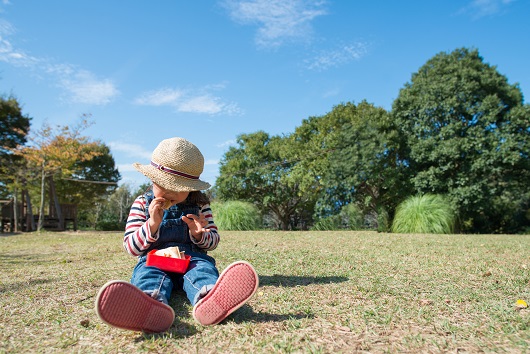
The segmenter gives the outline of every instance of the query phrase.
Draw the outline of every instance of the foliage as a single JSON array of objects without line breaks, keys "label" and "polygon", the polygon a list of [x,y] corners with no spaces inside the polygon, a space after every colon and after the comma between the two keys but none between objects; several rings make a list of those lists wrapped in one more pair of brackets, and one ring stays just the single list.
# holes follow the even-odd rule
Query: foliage
[{"label": "foliage", "polygon": [[352,203],[345,206],[341,209],[339,214],[336,214],[321,218],[318,218],[310,229],[315,231],[336,230],[360,230],[364,229],[365,221],[365,216],[361,209],[358,205]]},{"label": "foliage", "polygon": [[261,216],[257,207],[250,203],[239,201],[227,201],[225,202],[212,202],[211,206],[215,222],[220,230],[233,230],[238,231],[257,230],[261,228]]},{"label": "foliage", "polygon": [[229,148],[220,163],[220,175],[216,182],[217,197],[222,201],[235,200],[246,201],[252,203],[258,207],[261,213],[274,215],[277,228],[284,230],[295,227],[302,219],[307,218],[307,211],[311,209],[313,194],[304,193],[300,190],[298,181],[292,178],[290,171],[291,167],[291,162],[285,158],[289,150],[289,139],[270,135],[262,131],[251,134],[242,134],[237,139],[238,146]]},{"label": "foliage", "polygon": [[20,156],[13,154],[13,151],[26,143],[31,121],[30,117],[22,114],[22,110],[17,100],[13,97],[0,97],[0,198],[6,198],[11,194],[8,190],[9,185],[21,180],[24,175],[21,170],[22,162]]},{"label": "foliage", "polygon": [[310,229],[310,230],[315,231],[327,231],[340,230],[342,227],[342,220],[340,216],[341,215],[331,215],[329,216],[317,219]]},{"label": "foliage", "polygon": [[67,177],[72,177],[77,171],[78,164],[88,161],[101,154],[98,143],[90,141],[88,137],[82,136],[80,133],[90,125],[89,121],[85,117],[79,121],[78,125],[72,127],[66,126],[60,126],[52,127],[45,123],[41,129],[37,130],[29,137],[31,144],[23,147],[16,151],[26,162],[26,169],[32,172],[34,176],[39,175],[40,183],[40,195],[38,199],[40,199],[38,231],[42,227],[44,215],[45,187],[46,181]]},{"label": "foliage", "polygon": [[454,211],[446,198],[440,195],[435,195],[425,194],[427,195],[415,196],[410,197],[401,203],[397,208],[392,227],[392,231],[398,233],[423,233],[446,234],[452,233],[454,229],[455,219]]},{"label": "foliage", "polygon": [[462,48],[449,53],[440,53],[432,58],[413,75],[410,83],[405,84],[394,103],[392,113],[406,143],[407,149],[403,157],[409,169],[409,174],[417,193],[446,194],[461,216],[463,230],[471,232],[512,232],[530,224],[530,220],[524,222],[522,217],[504,218],[504,210],[521,210],[520,215],[528,208],[530,197],[527,184],[530,179],[530,132],[529,125],[530,109],[528,105],[524,105],[521,91],[517,85],[509,84],[506,77],[497,72],[496,68],[484,62],[478,51]]},{"label": "foliage", "polygon": [[341,221],[345,229],[352,230],[360,230],[364,228],[364,216],[361,208],[357,204],[351,203],[342,208],[340,212]]},{"label": "foliage", "polygon": [[87,210],[92,211],[95,203],[107,200],[109,195],[117,188],[117,184],[121,177],[119,172],[115,165],[114,159],[110,152],[109,147],[98,140],[92,144],[86,145],[83,150],[93,156],[87,160],[75,161],[72,169],[73,173],[68,178],[56,180],[57,192],[62,202],[77,204],[80,211]]},{"label": "foliage", "polygon": [[79,216],[79,222],[82,227],[91,229],[108,231],[111,230],[116,230],[123,231],[125,228],[126,221],[133,202],[137,195],[131,192],[131,186],[128,184],[123,184],[117,188],[106,198],[102,198],[96,201],[92,207],[88,209],[81,209]]},{"label": "foliage", "polygon": [[399,159],[399,137],[388,112],[364,101],[357,105],[350,103],[338,105],[327,115],[320,117],[312,117],[304,121],[291,137],[299,144],[296,148],[301,157],[305,151],[321,151],[322,157],[302,159],[293,169],[293,173],[305,176],[308,192],[319,193],[316,205],[317,216],[322,217],[337,214],[343,206],[353,203],[361,207],[364,213],[377,213],[381,206],[392,211],[403,193],[407,193],[407,180],[402,178],[404,168]]}]

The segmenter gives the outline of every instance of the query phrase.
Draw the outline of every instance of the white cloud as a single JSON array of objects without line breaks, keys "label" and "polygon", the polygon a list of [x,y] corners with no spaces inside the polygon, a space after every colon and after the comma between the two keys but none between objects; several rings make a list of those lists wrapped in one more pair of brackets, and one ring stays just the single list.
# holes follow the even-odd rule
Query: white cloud
[{"label": "white cloud", "polygon": [[311,21],[319,16],[325,15],[326,11],[323,8],[326,1],[294,0],[250,0],[246,1],[238,0],[225,0],[224,4],[233,20],[242,24],[257,24],[258,28],[255,40],[258,47],[267,48],[271,48],[278,47],[289,41],[303,41],[308,39],[312,33]]},{"label": "white cloud", "polygon": [[203,113],[210,114],[216,114],[222,111],[224,105],[218,97],[213,97],[209,95],[202,95],[204,96],[190,97],[189,99],[181,101],[177,106],[177,110],[183,112]]},{"label": "white cloud", "polygon": [[458,13],[461,14],[470,14],[473,19],[477,19],[488,16],[492,16],[497,14],[503,11],[508,5],[515,0],[473,0],[469,5],[461,9]]},{"label": "white cloud", "polygon": [[205,166],[209,166],[211,165],[215,166],[219,164],[219,160],[206,160],[204,163]]},{"label": "white cloud", "polygon": [[337,96],[340,92],[340,89],[338,88],[332,88],[334,89],[329,89],[329,90],[323,93],[322,97],[325,98]]},{"label": "white cloud", "polygon": [[310,70],[321,71],[340,66],[361,58],[368,52],[368,45],[363,42],[356,42],[354,43],[342,45],[338,49],[324,50],[310,58],[305,60],[304,63],[305,67]]},{"label": "white cloud", "polygon": [[151,105],[156,106],[167,105],[171,105],[179,100],[182,96],[182,91],[167,88],[161,89],[157,91],[146,92],[143,96],[139,97],[135,100],[135,103],[141,105]]},{"label": "white cloud", "polygon": [[81,103],[97,105],[103,105],[108,103],[120,93],[112,81],[108,79],[98,79],[89,71],[76,68],[72,65],[68,64],[59,64],[53,63],[46,59],[32,56],[17,48],[13,44],[10,38],[16,31],[10,23],[4,20],[0,20],[0,60],[10,65],[17,67],[23,67],[33,74],[41,75],[46,74],[50,76],[57,86],[64,90],[67,101],[74,103]]},{"label": "white cloud", "polygon": [[132,164],[117,164],[116,166],[120,173],[127,172],[135,172],[137,171]]},{"label": "white cloud", "polygon": [[15,48],[12,44],[9,38],[11,36],[16,32],[12,25],[8,22],[4,20],[0,20],[0,60],[16,67],[31,67],[37,65],[39,61],[38,59],[27,54],[22,51]]},{"label": "white cloud", "polygon": [[128,156],[144,159],[150,160],[152,153],[151,151],[147,151],[142,145],[136,144],[125,143],[117,141],[115,141],[108,144],[113,151],[125,153]]},{"label": "white cloud", "polygon": [[241,114],[241,109],[234,103],[225,103],[221,98],[210,93],[207,91],[214,90],[219,90],[225,87],[223,83],[218,85],[210,85],[198,90],[186,90],[166,88],[147,92],[136,98],[134,102],[139,105],[162,106],[169,106],[175,108],[177,112],[202,113],[212,115],[223,113],[230,115],[234,115]]},{"label": "white cloud", "polygon": [[70,75],[63,77],[59,80],[59,86],[66,90],[68,93],[68,98],[71,102],[98,105],[103,105],[109,103],[119,92],[111,80],[107,79],[98,79],[91,73],[85,70],[78,70]]},{"label": "white cloud", "polygon": [[234,138],[233,140],[229,140],[217,145],[217,147],[224,148],[228,146],[235,145],[237,141]]}]

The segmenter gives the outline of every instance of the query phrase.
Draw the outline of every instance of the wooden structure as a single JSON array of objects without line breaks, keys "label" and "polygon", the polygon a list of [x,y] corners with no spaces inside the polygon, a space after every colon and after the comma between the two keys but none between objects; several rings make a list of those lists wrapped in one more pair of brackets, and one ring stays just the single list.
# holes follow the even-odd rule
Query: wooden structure
[{"label": "wooden structure", "polygon": [[[31,231],[37,230],[37,225],[39,221],[39,215],[34,215],[28,191],[23,191],[21,202],[14,200],[1,200],[1,227],[0,232]],[[48,208],[44,212],[42,223],[42,228],[49,230],[65,231],[71,223],[73,230],[77,230],[77,204],[60,204],[55,191],[55,186],[51,177],[49,180],[49,201]]]},{"label": "wooden structure", "polygon": [[[0,200],[1,208],[1,225],[0,232],[8,232],[23,231],[27,232],[36,230],[39,216],[31,213],[25,204],[18,203],[17,215],[16,219],[19,219],[15,228],[15,209],[13,200]],[[48,230],[63,231],[69,229],[77,230],[77,204],[60,204],[61,213],[58,213],[54,206],[50,205],[46,213],[43,217],[43,222],[42,227]]]}]

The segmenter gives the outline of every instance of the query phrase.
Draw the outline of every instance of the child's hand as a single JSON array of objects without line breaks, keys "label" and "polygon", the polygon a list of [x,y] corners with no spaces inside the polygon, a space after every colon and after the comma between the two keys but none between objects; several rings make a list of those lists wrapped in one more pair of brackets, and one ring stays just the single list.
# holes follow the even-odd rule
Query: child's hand
[{"label": "child's hand", "polygon": [[191,234],[197,241],[201,240],[203,232],[209,231],[210,230],[203,227],[207,226],[208,222],[204,216],[201,212],[199,216],[192,214],[187,214],[186,216],[182,216],[182,220],[187,224]]},{"label": "child's hand", "polygon": [[156,233],[159,227],[159,226],[163,219],[164,211],[164,206],[166,199],[161,197],[157,197],[151,202],[149,206],[149,216],[150,214],[149,222],[149,226],[152,234]]}]

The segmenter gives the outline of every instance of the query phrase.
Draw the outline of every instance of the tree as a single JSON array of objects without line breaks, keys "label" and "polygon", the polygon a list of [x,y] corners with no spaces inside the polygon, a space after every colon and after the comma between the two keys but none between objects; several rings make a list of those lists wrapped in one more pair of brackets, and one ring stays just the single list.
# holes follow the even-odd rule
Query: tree
[{"label": "tree", "polygon": [[29,131],[31,118],[23,114],[20,106],[17,100],[13,97],[4,98],[0,96],[0,189],[0,198],[6,198],[10,193],[8,190],[8,185],[21,180],[19,174],[21,161],[19,156],[13,154],[13,151],[26,143],[26,136]]},{"label": "tree", "polygon": [[529,204],[528,183],[530,179],[529,158],[530,147],[529,108],[523,104],[523,96],[517,84],[509,84],[507,78],[499,73],[495,67],[485,63],[478,51],[462,48],[449,53],[439,53],[412,75],[411,82],[405,84],[394,103],[392,113],[408,147],[404,157],[416,191],[421,194],[431,193],[447,195],[458,212],[463,230],[473,232],[510,232],[524,228],[524,218],[518,217],[506,220],[505,210],[525,212]]},{"label": "tree", "polygon": [[98,154],[97,147],[97,143],[90,142],[88,138],[81,135],[81,131],[87,128],[90,124],[85,116],[75,127],[62,126],[58,126],[54,128],[46,124],[31,137],[31,145],[23,147],[16,152],[25,159],[28,169],[39,172],[40,178],[40,199],[39,218],[37,230],[41,229],[43,224],[45,191],[45,186],[47,180],[53,185],[54,177],[71,177],[75,172],[75,166],[80,162],[86,161],[91,159]]},{"label": "tree", "polygon": [[311,196],[300,193],[299,185],[290,176],[291,163],[285,159],[289,144],[287,138],[272,136],[262,131],[251,134],[242,134],[237,139],[238,147],[231,147],[224,156],[220,164],[220,175],[216,182],[217,197],[225,201],[236,200],[252,202],[263,213],[273,215],[277,227],[283,230],[292,229],[305,217]]},{"label": "tree", "polygon": [[[313,117],[306,120],[296,130],[292,137],[298,143],[296,148],[300,157],[305,156],[293,167],[293,175],[303,176],[306,182],[300,184],[306,187],[306,193],[314,192],[318,194],[316,210],[318,219],[340,214],[342,208],[351,203],[355,203],[366,215],[372,214],[376,221],[379,214],[393,211],[400,200],[408,189],[407,181],[403,177],[404,166],[399,156],[399,136],[388,112],[364,101],[357,105],[348,103],[335,106],[331,112],[321,117]],[[311,156],[318,152],[320,156]]]},{"label": "tree", "polygon": [[94,202],[90,209],[81,210],[81,222],[92,229],[107,230],[124,230],[127,218],[132,204],[136,196],[132,194],[130,184],[123,184],[114,190],[112,194],[105,198],[101,198]]},{"label": "tree", "polygon": [[107,198],[117,187],[117,183],[121,179],[121,175],[115,165],[114,159],[110,152],[109,147],[100,141],[96,141],[92,144],[85,145],[83,154],[91,155],[91,159],[75,161],[70,175],[56,181],[57,190],[63,202],[77,204],[80,209],[91,209],[95,203]]}]

